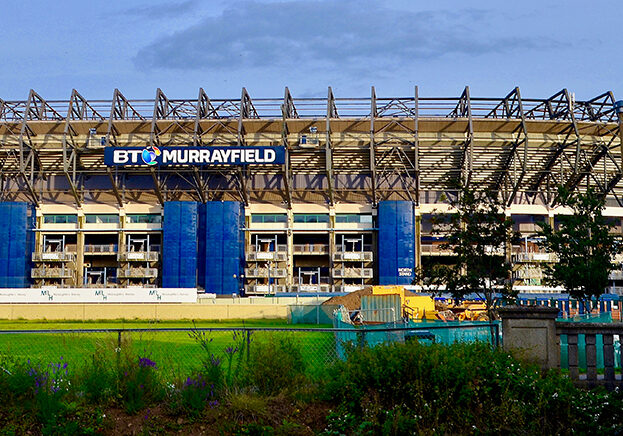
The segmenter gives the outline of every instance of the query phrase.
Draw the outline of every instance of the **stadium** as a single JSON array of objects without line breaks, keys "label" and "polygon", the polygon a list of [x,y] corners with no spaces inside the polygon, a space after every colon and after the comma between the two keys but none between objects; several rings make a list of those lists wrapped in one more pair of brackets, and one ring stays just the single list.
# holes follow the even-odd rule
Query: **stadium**
[{"label": "stadium", "polygon": [[[160,90],[152,100],[131,100],[115,89],[111,100],[88,100],[74,89],[68,101],[50,101],[31,90],[26,101],[0,101],[0,288],[194,288],[219,295],[255,295],[316,292],[348,292],[369,284],[411,285],[417,268],[427,262],[451,262],[451,255],[439,246],[444,240],[431,232],[431,213],[449,209],[450,181],[460,179],[470,186],[497,191],[523,240],[512,249],[515,285],[524,290],[543,289],[541,265],[553,259],[539,250],[535,237],[536,221],[551,220],[565,211],[554,203],[558,185],[580,190],[593,186],[608,199],[605,214],[614,220],[618,232],[623,232],[623,141],[621,105],[609,91],[587,101],[577,101],[567,89],[543,99],[523,98],[518,87],[499,98],[472,97],[468,87],[457,97],[421,97],[416,86],[411,96],[399,97],[377,96],[374,87],[366,98],[342,98],[329,89],[325,98],[295,98],[287,88],[280,98],[252,98],[245,89],[234,99],[211,99],[202,88],[193,100],[172,100]],[[611,278],[615,287],[623,272],[614,272]]]}]

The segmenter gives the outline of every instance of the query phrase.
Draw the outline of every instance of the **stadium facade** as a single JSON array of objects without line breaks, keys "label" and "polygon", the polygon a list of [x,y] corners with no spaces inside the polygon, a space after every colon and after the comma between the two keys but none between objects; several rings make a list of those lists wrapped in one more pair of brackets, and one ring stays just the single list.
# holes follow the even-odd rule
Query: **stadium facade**
[{"label": "stadium facade", "polygon": [[172,100],[159,89],[154,100],[129,100],[116,89],[111,100],[87,100],[74,89],[68,101],[48,101],[32,90],[26,101],[0,101],[0,287],[198,287],[217,294],[246,293],[350,291],[367,284],[411,284],[415,269],[426,262],[451,262],[451,255],[440,247],[442,239],[431,232],[431,213],[449,210],[450,182],[459,178],[471,186],[498,191],[523,240],[512,251],[515,285],[541,285],[543,263],[554,259],[539,250],[535,240],[536,222],[567,212],[554,204],[557,185],[582,190],[591,185],[607,197],[606,214],[616,222],[616,230],[622,233],[623,205],[621,108],[610,91],[587,101],[578,101],[565,89],[544,100],[522,98],[518,87],[502,98],[475,98],[467,87],[458,98],[420,97],[416,86],[413,95],[399,98],[377,97],[374,88],[367,98],[336,98],[329,87],[326,98],[293,98],[287,87],[283,98],[252,99],[244,88],[239,99],[212,99],[200,88],[197,100]]}]

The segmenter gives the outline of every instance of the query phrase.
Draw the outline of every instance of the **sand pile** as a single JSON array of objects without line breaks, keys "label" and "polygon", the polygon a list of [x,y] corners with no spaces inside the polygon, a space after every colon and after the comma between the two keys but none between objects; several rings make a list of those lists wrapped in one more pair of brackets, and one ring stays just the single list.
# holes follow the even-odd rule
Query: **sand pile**
[{"label": "sand pile", "polygon": [[365,295],[372,295],[372,287],[367,287],[361,290],[355,291],[343,296],[336,296],[329,299],[322,303],[324,305],[342,305],[349,311],[360,309],[361,305],[361,297]]}]

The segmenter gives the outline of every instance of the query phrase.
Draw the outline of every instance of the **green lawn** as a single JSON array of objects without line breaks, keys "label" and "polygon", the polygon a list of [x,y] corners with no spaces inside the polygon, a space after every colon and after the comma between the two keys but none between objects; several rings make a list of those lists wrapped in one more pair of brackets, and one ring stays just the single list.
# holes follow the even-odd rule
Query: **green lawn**
[{"label": "green lawn", "polygon": [[[200,366],[202,361],[207,355],[187,331],[158,331],[167,328],[193,328],[193,323],[188,321],[158,322],[154,323],[139,321],[71,322],[19,321],[0,321],[0,332],[9,330],[120,329],[151,329],[143,332],[122,332],[121,337],[121,347],[119,347],[119,334],[115,332],[27,333],[0,333],[0,354],[23,360],[38,361],[45,365],[51,362],[58,362],[61,357],[74,368],[82,368],[97,354],[118,352],[118,347],[122,351],[131,350],[141,357],[148,357],[156,362],[161,369],[171,375],[187,375]],[[291,328],[293,332],[253,332],[251,336],[250,353],[256,344],[271,340],[279,335],[292,335],[300,343],[304,357],[311,368],[333,359],[335,354],[334,338],[332,333],[295,331],[303,327],[319,327],[302,325],[290,326],[284,320],[220,321],[197,321],[194,326],[203,328],[266,327]],[[232,331],[212,331],[205,334],[210,340],[210,352],[223,361],[225,348],[235,345]]]}]

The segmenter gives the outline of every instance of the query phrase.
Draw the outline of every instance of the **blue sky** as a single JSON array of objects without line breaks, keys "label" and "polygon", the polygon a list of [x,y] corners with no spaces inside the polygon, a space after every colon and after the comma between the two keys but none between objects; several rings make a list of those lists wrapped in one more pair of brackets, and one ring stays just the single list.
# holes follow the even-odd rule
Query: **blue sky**
[{"label": "blue sky", "polygon": [[377,1],[364,0],[146,1],[67,0],[62,2],[38,1],[2,2],[0,97],[6,100],[25,99],[31,87],[47,99],[67,99],[74,87],[88,99],[110,99],[115,88],[119,88],[128,99],[153,98],[158,86],[171,98],[195,98],[199,87],[203,87],[211,98],[238,97],[244,85],[252,97],[281,97],[286,85],[295,97],[325,96],[329,84],[337,97],[367,97],[373,84],[379,96],[412,96],[414,85],[419,85],[421,96],[458,96],[468,84],[473,96],[502,96],[518,85],[524,97],[545,98],[566,87],[582,100],[612,89],[617,99],[623,99],[623,1],[589,1],[471,1],[438,0],[431,2],[401,0]]}]

